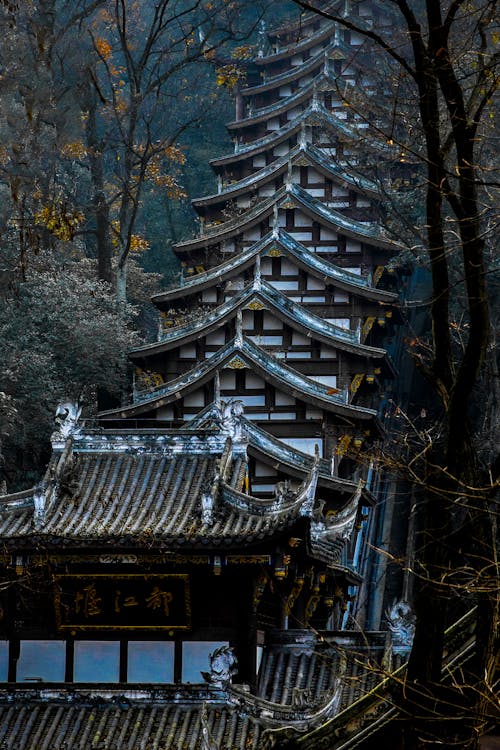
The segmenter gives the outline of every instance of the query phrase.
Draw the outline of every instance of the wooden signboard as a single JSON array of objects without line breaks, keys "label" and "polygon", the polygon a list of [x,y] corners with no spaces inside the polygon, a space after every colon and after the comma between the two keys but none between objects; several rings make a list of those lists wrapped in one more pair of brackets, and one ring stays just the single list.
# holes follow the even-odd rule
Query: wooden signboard
[{"label": "wooden signboard", "polygon": [[57,629],[62,631],[169,630],[188,630],[191,626],[191,615],[189,578],[188,574],[97,574],[89,575],[69,574],[55,576],[55,591],[54,598]]}]

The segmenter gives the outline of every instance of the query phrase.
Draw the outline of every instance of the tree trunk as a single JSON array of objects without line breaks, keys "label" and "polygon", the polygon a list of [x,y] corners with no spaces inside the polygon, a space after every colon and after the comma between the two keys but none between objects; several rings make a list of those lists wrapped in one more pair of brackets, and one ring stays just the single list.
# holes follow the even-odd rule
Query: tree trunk
[{"label": "tree trunk", "polygon": [[93,197],[92,201],[95,219],[95,231],[98,266],[98,278],[112,284],[112,266],[111,262],[112,256],[110,233],[109,207],[106,199],[104,187],[104,173],[102,159],[102,145],[98,141],[96,111],[97,103],[95,93],[92,89],[92,82],[88,81],[88,93],[85,103],[88,113],[86,125],[86,132],[90,169],[93,191]]},{"label": "tree trunk", "polygon": [[121,264],[119,263],[116,270],[116,296],[118,304],[126,302],[127,282],[127,267],[126,263]]}]

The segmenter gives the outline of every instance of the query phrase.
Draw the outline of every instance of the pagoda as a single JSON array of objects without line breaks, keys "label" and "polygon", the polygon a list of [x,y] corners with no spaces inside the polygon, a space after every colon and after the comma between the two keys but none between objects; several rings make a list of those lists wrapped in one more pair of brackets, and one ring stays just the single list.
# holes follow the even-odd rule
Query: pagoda
[{"label": "pagoda", "polygon": [[[372,86],[363,39],[314,14],[268,35],[247,71],[247,85],[236,93],[236,119],[228,125],[235,152],[212,160],[219,190],[192,201],[201,225],[197,236],[174,246],[183,270],[179,283],[152,298],[162,315],[158,340],[130,352],[135,371],[131,402],[100,414],[97,427],[83,424],[77,404],[60,404],[49,469],[37,487],[1,499],[4,578],[0,649],[0,744],[18,750],[69,748],[179,748],[258,748],[284,728],[308,733],[342,712],[377,684],[380,674],[372,665],[403,660],[411,642],[411,612],[404,601],[385,614],[386,597],[374,577],[374,552],[393,498],[374,458],[385,429],[386,404],[398,376],[399,325],[398,278],[390,264],[402,246],[384,227],[384,198],[373,175],[396,159],[392,146],[377,133],[367,134],[367,122],[344,105],[349,86]],[[360,0],[350,10],[367,26],[377,6],[371,0]]]}]

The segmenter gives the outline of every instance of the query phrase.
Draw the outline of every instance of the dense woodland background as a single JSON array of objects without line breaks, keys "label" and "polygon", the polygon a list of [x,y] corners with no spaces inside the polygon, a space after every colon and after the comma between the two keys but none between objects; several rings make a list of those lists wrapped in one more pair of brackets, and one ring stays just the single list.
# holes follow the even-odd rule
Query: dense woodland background
[{"label": "dense woodland background", "polygon": [[[154,290],[177,279],[181,270],[170,248],[197,227],[188,199],[216,189],[208,159],[233,149],[223,124],[234,116],[230,95],[248,58],[263,44],[261,20],[270,25],[300,12],[308,3],[207,0],[78,0],[0,0],[0,358],[0,427],[2,488],[12,491],[36,482],[47,458],[55,404],[61,399],[79,399],[90,417],[96,411],[98,398],[126,396],[127,348],[155,333],[154,312],[147,300]],[[407,262],[424,264],[431,282],[418,299],[407,300],[407,310],[426,310],[428,327],[410,333],[406,342],[425,384],[406,412],[393,404],[400,426],[384,457],[390,469],[411,483],[417,528],[411,570],[415,585],[416,636],[405,683],[397,700],[411,718],[405,748],[475,747],[480,731],[491,722],[496,706],[494,679],[499,640],[498,548],[497,541],[499,452],[498,305],[498,109],[500,32],[497,0],[385,0],[400,37],[355,25],[357,21],[331,10],[329,16],[373,42],[385,98],[364,100],[365,91],[351,91],[345,103],[363,116],[383,122],[387,139],[419,167],[415,194],[399,190],[396,203],[387,192],[388,227],[408,241]],[[444,632],[455,612],[477,605],[477,657],[460,685],[443,681]]]},{"label": "dense woodland background", "polygon": [[300,11],[290,2],[163,0],[147,3],[128,0],[41,0],[37,3],[4,0],[0,4],[0,268],[0,356],[3,365],[0,381],[1,484],[11,492],[38,480],[47,456],[55,406],[59,399],[79,399],[89,416],[97,409],[97,396],[120,398],[127,385],[126,349],[156,333],[155,313],[148,301],[153,291],[178,279],[181,268],[171,249],[173,243],[191,235],[198,225],[188,199],[217,190],[209,159],[234,148],[223,125],[235,114],[230,92],[243,73],[244,61],[256,53],[266,24],[272,25]]}]

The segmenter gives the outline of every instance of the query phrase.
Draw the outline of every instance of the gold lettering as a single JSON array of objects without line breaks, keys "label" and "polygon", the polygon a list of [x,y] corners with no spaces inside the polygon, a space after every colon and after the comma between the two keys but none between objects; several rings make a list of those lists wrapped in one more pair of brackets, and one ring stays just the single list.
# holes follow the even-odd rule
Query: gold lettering
[{"label": "gold lettering", "polygon": [[162,608],[165,615],[167,618],[169,615],[169,604],[173,598],[172,592],[160,590],[158,586],[154,586],[150,595],[146,599],[146,606],[149,608],[154,610]]}]

